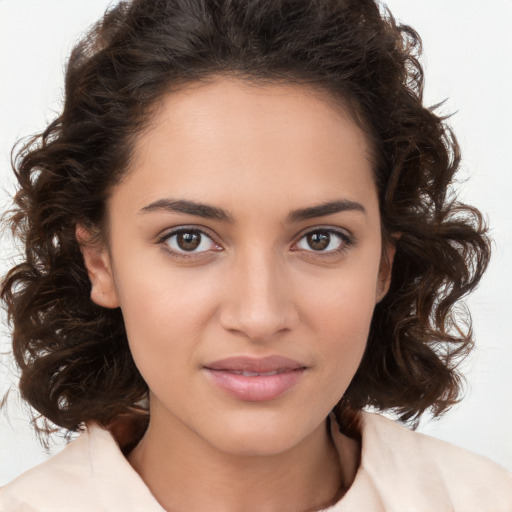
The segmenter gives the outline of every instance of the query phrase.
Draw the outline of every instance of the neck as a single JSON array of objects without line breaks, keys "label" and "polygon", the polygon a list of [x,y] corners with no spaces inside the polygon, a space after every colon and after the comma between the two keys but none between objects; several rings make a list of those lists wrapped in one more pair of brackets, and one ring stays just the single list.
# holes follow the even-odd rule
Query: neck
[{"label": "neck", "polygon": [[[166,510],[194,512],[199,511],[260,512],[307,511],[320,510],[333,504],[349,486],[355,475],[359,449],[356,442],[341,435],[337,441],[338,447],[337,451],[326,424],[322,424],[297,446],[278,454],[250,456],[222,452],[189,431],[178,422],[160,422],[152,417],[146,434],[129,456],[129,461],[146,483],[157,500]],[[340,454],[349,461],[340,462]]]}]

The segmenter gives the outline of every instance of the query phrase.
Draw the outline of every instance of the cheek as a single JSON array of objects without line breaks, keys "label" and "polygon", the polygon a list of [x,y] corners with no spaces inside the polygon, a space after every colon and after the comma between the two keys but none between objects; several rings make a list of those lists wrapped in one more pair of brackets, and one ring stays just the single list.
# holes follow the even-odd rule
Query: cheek
[{"label": "cheek", "polygon": [[323,332],[335,334],[337,332],[353,332],[354,336],[361,335],[367,332],[375,306],[378,275],[377,263],[372,260],[368,265],[348,265],[328,274],[323,275],[321,279],[317,276],[313,276],[302,283],[300,295],[304,298],[303,307],[305,316]]},{"label": "cheek", "polygon": [[[316,286],[313,286],[313,278],[308,287],[306,282],[300,293],[303,298],[301,306],[303,319],[317,340],[316,350],[325,363],[324,367],[334,382],[337,389],[344,392],[343,386],[347,386],[358,367],[366,346],[376,298],[376,287],[378,272],[374,259],[370,264],[354,268],[346,267],[321,280],[315,278]],[[340,380],[340,375],[344,375],[343,383]]]},{"label": "cheek", "polygon": [[151,371],[158,367],[166,366],[166,370],[175,365],[178,369],[183,363],[183,359],[189,360],[194,355],[194,347],[200,343],[201,334],[205,325],[215,312],[215,290],[219,288],[213,275],[208,279],[203,278],[195,273],[192,280],[190,272],[168,269],[164,273],[161,268],[145,264],[143,272],[132,273],[118,272],[123,275],[122,284],[117,287],[131,351],[140,370],[144,374],[144,367]]},{"label": "cheek", "polygon": [[[322,314],[317,315],[316,329],[319,336],[317,354],[322,376],[323,389],[319,390],[328,400],[331,408],[343,396],[359,367],[366,348],[373,309],[373,301],[368,297],[347,296],[340,294],[341,296],[333,296],[332,302],[326,304]],[[319,302],[318,307],[322,306]]]}]

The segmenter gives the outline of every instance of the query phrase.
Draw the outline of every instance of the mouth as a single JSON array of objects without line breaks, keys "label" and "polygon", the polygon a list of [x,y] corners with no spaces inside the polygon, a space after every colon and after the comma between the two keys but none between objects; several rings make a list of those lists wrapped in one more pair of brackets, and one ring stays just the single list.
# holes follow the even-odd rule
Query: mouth
[{"label": "mouth", "polygon": [[263,358],[258,358],[241,356],[224,359],[207,364],[203,368],[206,372],[211,383],[232,397],[240,400],[252,402],[263,402],[276,399],[297,385],[307,369],[306,365],[294,360],[280,356],[271,356]]},{"label": "mouth", "polygon": [[282,356],[275,355],[259,358],[246,356],[230,357],[207,364],[205,368],[215,371],[225,371],[235,373],[246,373],[258,375],[280,373],[304,368],[307,366],[295,360]]},{"label": "mouth", "polygon": [[263,376],[267,376],[276,375],[290,370],[283,369],[279,369],[277,370],[265,372],[252,372],[248,371],[232,370],[211,370],[214,371],[224,371],[237,375],[241,375],[249,377]]}]

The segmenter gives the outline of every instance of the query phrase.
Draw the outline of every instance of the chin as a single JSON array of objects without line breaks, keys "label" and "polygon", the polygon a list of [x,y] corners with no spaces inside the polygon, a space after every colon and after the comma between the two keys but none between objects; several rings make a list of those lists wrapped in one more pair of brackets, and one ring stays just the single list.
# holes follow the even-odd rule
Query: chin
[{"label": "chin", "polygon": [[295,417],[290,417],[283,413],[263,411],[254,411],[249,414],[245,411],[234,415],[230,415],[229,419],[225,416],[226,421],[211,421],[209,430],[204,437],[209,444],[216,447],[222,452],[232,455],[248,457],[253,456],[274,456],[289,451],[306,438],[319,426],[314,423],[310,425]]}]

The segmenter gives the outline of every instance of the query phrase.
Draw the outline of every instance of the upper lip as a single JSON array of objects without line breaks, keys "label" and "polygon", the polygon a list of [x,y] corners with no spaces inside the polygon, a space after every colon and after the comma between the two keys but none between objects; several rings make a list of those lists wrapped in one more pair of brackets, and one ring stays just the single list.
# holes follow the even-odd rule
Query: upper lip
[{"label": "upper lip", "polygon": [[297,361],[283,356],[274,355],[260,358],[257,357],[243,356],[230,357],[206,364],[205,368],[212,370],[222,371],[241,371],[257,373],[264,373],[276,371],[291,371],[305,368],[305,365]]}]

